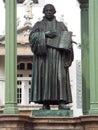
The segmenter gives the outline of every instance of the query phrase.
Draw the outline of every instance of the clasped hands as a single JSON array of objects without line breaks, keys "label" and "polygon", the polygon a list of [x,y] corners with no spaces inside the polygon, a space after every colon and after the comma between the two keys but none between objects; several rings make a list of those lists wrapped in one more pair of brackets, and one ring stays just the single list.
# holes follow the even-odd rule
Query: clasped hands
[{"label": "clasped hands", "polygon": [[51,39],[57,36],[56,31],[47,31],[46,33],[45,31],[45,35],[47,38],[51,38]]}]

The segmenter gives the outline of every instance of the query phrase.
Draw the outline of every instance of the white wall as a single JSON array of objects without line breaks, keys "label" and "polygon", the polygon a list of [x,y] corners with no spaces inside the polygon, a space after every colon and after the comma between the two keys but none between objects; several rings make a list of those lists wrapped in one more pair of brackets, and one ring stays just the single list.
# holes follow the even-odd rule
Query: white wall
[{"label": "white wall", "polygon": [[70,78],[71,84],[72,88],[71,86],[72,92],[72,97],[73,101],[72,106],[74,116],[78,116],[82,115],[82,84],[81,69],[81,64],[80,60],[74,60],[74,62],[73,62],[71,67],[70,68]]}]

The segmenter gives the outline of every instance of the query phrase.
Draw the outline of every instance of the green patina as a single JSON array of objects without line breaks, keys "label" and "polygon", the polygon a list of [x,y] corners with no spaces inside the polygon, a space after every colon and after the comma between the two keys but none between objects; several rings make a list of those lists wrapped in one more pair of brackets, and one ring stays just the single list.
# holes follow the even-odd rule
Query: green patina
[{"label": "green patina", "polygon": [[6,42],[5,46],[6,50],[5,59],[5,68],[6,76],[5,83],[6,81],[5,90],[5,103],[4,114],[16,114],[18,113],[17,100],[17,84],[16,86],[17,82],[17,55],[16,51],[17,47],[16,40],[16,0],[8,0],[4,1],[6,2]]}]

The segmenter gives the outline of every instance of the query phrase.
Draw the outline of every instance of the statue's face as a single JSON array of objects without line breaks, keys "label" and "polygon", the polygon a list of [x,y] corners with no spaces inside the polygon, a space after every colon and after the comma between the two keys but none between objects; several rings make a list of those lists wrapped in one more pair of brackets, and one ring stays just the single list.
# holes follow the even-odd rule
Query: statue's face
[{"label": "statue's face", "polygon": [[47,6],[45,10],[45,16],[48,20],[52,20],[54,17],[54,10],[52,6]]}]

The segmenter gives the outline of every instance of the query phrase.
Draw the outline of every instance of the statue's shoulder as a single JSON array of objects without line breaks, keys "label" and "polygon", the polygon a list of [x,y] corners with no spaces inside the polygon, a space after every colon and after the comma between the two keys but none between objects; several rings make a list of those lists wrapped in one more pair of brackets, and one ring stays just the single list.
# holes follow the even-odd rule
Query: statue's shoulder
[{"label": "statue's shoulder", "polygon": [[40,23],[40,21],[37,21],[34,25],[34,26],[38,26]]},{"label": "statue's shoulder", "polygon": [[61,29],[62,27],[62,30],[68,31],[68,29],[66,25],[62,22],[61,21],[57,21],[57,23],[60,27]]},{"label": "statue's shoulder", "polygon": [[44,21],[42,19],[41,21],[37,21],[34,26],[38,26],[39,27],[43,25],[44,23]]}]

